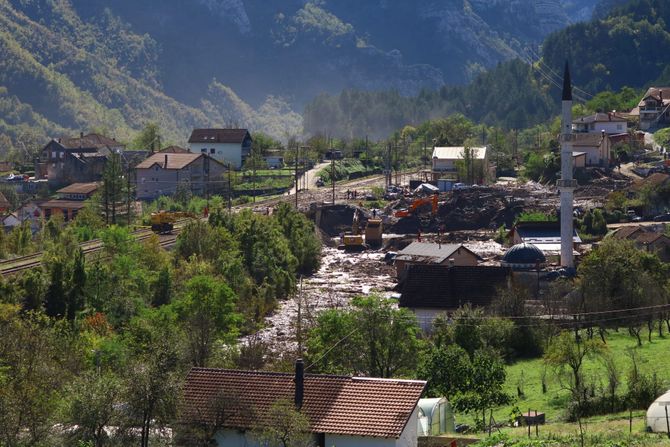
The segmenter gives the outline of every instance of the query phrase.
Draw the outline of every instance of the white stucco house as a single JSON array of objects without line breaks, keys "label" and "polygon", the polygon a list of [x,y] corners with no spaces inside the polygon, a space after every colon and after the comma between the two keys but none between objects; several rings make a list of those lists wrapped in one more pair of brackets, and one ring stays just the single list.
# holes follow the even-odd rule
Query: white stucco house
[{"label": "white stucco house", "polygon": [[[191,424],[198,426],[218,422],[215,438],[216,445],[230,447],[262,447],[254,435],[254,429],[268,422],[269,411],[275,403],[281,401],[295,402],[296,407],[309,419],[309,429],[314,445],[321,447],[416,447],[418,442],[419,400],[426,385],[425,381],[305,374],[303,360],[297,360],[295,374],[260,371],[249,371],[203,368],[193,368],[189,373],[183,390],[182,423],[186,428]],[[224,414],[210,409],[224,408]]]},{"label": "white stucco house", "polygon": [[206,154],[227,166],[230,163],[233,169],[240,169],[246,158],[251,152],[252,139],[247,129],[194,129],[188,141],[191,153],[199,153]]},{"label": "white stucco house", "polygon": [[[435,147],[432,156],[432,169],[434,180],[441,178],[445,178],[458,179],[458,181],[467,181],[458,177],[459,167],[459,161],[464,160],[465,147],[460,146],[454,147]],[[495,167],[490,165],[489,155],[489,151],[487,147],[471,147],[471,154],[474,164],[473,178],[476,183],[483,182],[485,183],[492,178],[495,178]]]},{"label": "white stucco house", "polygon": [[628,126],[627,119],[613,112],[609,112],[607,113],[597,113],[575,119],[572,123],[573,132],[578,133],[595,133],[599,134],[603,132],[612,135],[626,133],[628,130]]}]

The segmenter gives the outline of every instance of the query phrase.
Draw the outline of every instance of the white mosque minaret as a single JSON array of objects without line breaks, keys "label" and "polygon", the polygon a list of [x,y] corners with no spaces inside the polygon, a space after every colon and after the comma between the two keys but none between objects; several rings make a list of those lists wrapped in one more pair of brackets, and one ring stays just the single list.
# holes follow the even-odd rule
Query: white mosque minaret
[{"label": "white mosque minaret", "polygon": [[564,74],[562,95],[561,150],[561,178],[557,183],[560,193],[560,210],[561,248],[561,266],[567,268],[574,268],[573,249],[573,210],[574,190],[576,186],[576,182],[573,178],[572,129],[572,88],[568,63],[566,60]]}]

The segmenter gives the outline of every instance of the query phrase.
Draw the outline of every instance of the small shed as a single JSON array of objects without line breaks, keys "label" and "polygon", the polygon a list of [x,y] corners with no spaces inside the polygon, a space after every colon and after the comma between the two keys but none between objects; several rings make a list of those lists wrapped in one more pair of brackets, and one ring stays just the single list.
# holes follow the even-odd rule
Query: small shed
[{"label": "small shed", "polygon": [[447,433],[455,433],[455,419],[452,408],[446,398],[430,398],[420,399],[418,403],[418,436],[438,436]]},{"label": "small shed", "polygon": [[646,424],[649,431],[660,433],[667,433],[670,422],[670,409],[666,408],[670,405],[670,390],[664,394],[657,398],[649,407],[646,414]]}]

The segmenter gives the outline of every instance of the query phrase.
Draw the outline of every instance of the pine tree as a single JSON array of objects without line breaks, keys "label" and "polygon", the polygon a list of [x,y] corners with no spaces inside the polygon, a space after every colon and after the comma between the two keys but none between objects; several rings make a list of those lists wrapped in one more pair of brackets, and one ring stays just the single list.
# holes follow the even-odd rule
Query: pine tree
[{"label": "pine tree", "polygon": [[169,304],[171,300],[171,278],[169,269],[166,265],[160,272],[155,284],[155,288],[152,303],[156,308],[162,305]]},{"label": "pine tree", "polygon": [[64,282],[64,262],[59,259],[53,261],[51,268],[50,281],[46,296],[45,305],[45,310],[46,314],[52,317],[61,317],[65,315],[66,311],[66,300]]},{"label": "pine tree", "polygon": [[85,302],[85,295],[84,293],[86,282],[85,257],[81,247],[75,256],[70,285],[67,297],[67,318],[71,321],[75,319],[77,312],[83,309]]}]

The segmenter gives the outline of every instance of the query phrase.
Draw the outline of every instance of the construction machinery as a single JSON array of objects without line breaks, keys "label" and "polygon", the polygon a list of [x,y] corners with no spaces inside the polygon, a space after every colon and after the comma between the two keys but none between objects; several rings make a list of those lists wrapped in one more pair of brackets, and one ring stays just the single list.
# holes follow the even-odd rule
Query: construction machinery
[{"label": "construction machinery", "polygon": [[171,233],[174,228],[174,224],[177,220],[185,218],[197,218],[193,213],[169,211],[160,211],[158,212],[151,213],[150,219],[152,231],[158,234],[166,234]]},{"label": "construction machinery", "polygon": [[349,233],[345,233],[342,237],[342,243],[338,248],[343,249],[346,251],[362,251],[366,249],[363,236],[360,231],[360,214],[358,209],[356,209],[353,216],[352,223],[352,231]]},{"label": "construction machinery", "polygon": [[406,209],[401,209],[395,212],[395,217],[407,217],[412,214],[420,207],[427,204],[431,204],[431,211],[433,216],[436,215],[438,207],[438,195],[436,194],[429,197],[423,198],[419,198],[413,201],[410,206]]},{"label": "construction machinery", "polygon": [[383,230],[382,219],[375,214],[373,217],[369,218],[366,225],[365,232],[365,242],[367,246],[376,248],[381,247],[382,243]]}]

